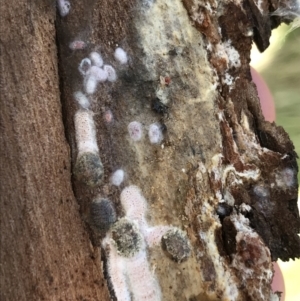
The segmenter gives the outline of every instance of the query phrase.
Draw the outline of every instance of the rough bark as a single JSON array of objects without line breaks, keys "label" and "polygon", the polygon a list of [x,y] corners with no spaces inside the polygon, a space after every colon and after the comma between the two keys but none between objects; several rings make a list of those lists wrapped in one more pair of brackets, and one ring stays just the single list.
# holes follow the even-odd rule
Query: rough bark
[{"label": "rough bark", "polygon": [[[278,25],[279,19],[269,19],[269,11],[277,8],[273,2],[262,1],[259,8],[252,0],[212,2],[191,0],[177,1],[110,1],[91,0],[73,3],[69,14],[63,18],[55,14],[55,6],[49,0],[38,4],[13,1],[0,5],[4,19],[1,26],[1,187],[1,300],[107,300],[117,297],[121,290],[112,277],[114,264],[138,267],[138,260],[149,263],[163,300],[279,300],[271,293],[272,260],[300,257],[299,233],[299,215],[296,204],[297,192],[297,167],[293,145],[282,128],[264,121],[249,70],[249,56],[253,38],[262,51],[267,47],[272,27]],[[163,246],[145,247],[146,260],[113,253],[115,246],[112,242],[123,244],[113,231],[96,231],[91,221],[91,204],[95,198],[106,198],[116,210],[118,218],[130,216],[120,201],[120,194],[128,185],[137,185],[148,203],[146,218],[149,227],[170,226],[186,231],[192,253],[182,264],[172,260],[166,251],[167,237]],[[113,65],[117,72],[118,80],[98,84],[96,92],[90,96],[92,116],[96,126],[99,154],[105,171],[99,184],[90,186],[79,177],[75,167],[79,159],[74,122],[75,112],[83,111],[74,99],[74,91],[84,91],[85,82],[78,70],[79,63],[93,51],[100,52],[105,63]],[[133,279],[140,282],[141,290],[150,290],[145,300],[160,300],[158,295],[152,295],[145,277],[128,268],[125,288],[135,300],[141,292],[134,286]],[[153,122],[164,128],[162,143],[150,144],[147,131]],[[128,133],[128,124],[133,121],[141,122],[144,130],[141,141],[134,142]],[[117,45],[126,50],[130,61],[122,66],[113,57]],[[120,168],[125,171],[125,179],[119,187],[110,183],[111,173]],[[70,49],[70,42],[83,41],[86,46],[81,49]],[[137,237],[136,241],[143,240],[143,230],[131,230]],[[107,119],[107,112],[112,113],[112,120]]]},{"label": "rough bark", "polygon": [[72,190],[69,147],[66,141],[61,110],[55,28],[56,9],[53,3],[45,2],[38,3],[14,1],[1,2],[1,149],[1,211],[1,279],[0,300],[7,300],[109,300],[104,279],[101,271],[100,251],[93,249],[78,210],[78,206]]}]

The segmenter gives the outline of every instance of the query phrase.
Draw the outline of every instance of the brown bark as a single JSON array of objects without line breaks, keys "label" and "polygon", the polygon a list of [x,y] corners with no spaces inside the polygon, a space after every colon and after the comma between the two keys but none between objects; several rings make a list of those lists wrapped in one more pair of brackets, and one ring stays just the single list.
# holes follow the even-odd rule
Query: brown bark
[{"label": "brown bark", "polygon": [[101,270],[98,250],[94,251],[78,211],[78,205],[72,191],[70,165],[70,151],[66,141],[61,111],[55,31],[54,25],[56,13],[53,3],[42,2],[38,3],[14,1],[1,2],[1,159],[1,218],[1,300],[77,300],[89,298],[91,300],[109,300]]},{"label": "brown bark", "polygon": [[[271,296],[270,284],[271,260],[299,257],[299,216],[296,205],[297,189],[295,152],[292,144],[283,129],[263,120],[256,91],[249,73],[249,54],[252,42],[251,29],[261,50],[267,48],[271,28],[279,23],[277,19],[270,20],[267,0],[262,3],[263,15],[252,0],[243,1],[243,6],[223,1],[218,4],[193,0],[177,1],[107,1],[93,0],[72,3],[70,14],[63,18],[57,15],[52,2],[20,3],[14,0],[1,5],[2,20],[1,29],[1,220],[1,300],[107,300],[116,296],[116,287],[111,279],[109,292],[105,278],[110,279],[106,261],[111,255],[101,256],[101,242],[107,232],[98,232],[90,225],[90,204],[96,198],[108,198],[116,209],[119,218],[126,214],[120,202],[120,192],[128,185],[138,185],[148,203],[147,223],[152,226],[169,225],[186,231],[192,248],[191,256],[182,263],[173,262],[160,247],[146,248],[151,270],[157,277],[163,300],[262,300]],[[92,188],[72,176],[78,153],[75,137],[74,116],[79,107],[73,96],[74,92],[85,88],[77,65],[92,51],[100,51],[105,62],[117,68],[118,81],[101,83],[91,97],[100,156],[104,169],[103,180]],[[136,143],[129,139],[127,125],[134,120],[141,122],[146,130],[154,122],[166,125],[164,140],[159,146],[151,144],[145,131],[143,139]],[[114,62],[113,53],[118,44],[125,49],[130,57],[127,66]],[[110,184],[109,177],[118,167],[126,171],[125,181],[118,188]],[[165,104],[163,111],[153,109],[153,101],[158,95]],[[87,43],[84,49],[71,50],[69,44],[77,40]],[[109,124],[102,115],[110,109],[114,120]],[[258,286],[246,273],[248,269],[261,281]],[[160,76],[171,79],[170,86],[162,84]],[[219,54],[225,46],[229,49],[227,54]],[[237,52],[239,62],[229,57]],[[220,207],[224,199],[227,207]],[[249,226],[242,223],[248,219]]]}]

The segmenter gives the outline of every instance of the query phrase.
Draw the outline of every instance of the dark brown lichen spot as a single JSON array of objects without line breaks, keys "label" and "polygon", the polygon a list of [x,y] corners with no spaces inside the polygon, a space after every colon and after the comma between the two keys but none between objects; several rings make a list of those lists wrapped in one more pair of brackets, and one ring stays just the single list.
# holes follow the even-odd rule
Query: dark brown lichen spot
[{"label": "dark brown lichen spot", "polygon": [[77,180],[89,186],[97,186],[101,182],[103,174],[103,166],[100,158],[98,154],[92,153],[86,152],[88,153],[84,153],[77,158],[74,169],[74,174]]},{"label": "dark brown lichen spot", "polygon": [[185,233],[179,229],[175,228],[170,230],[162,237],[162,247],[166,252],[170,258],[179,263],[180,263],[186,260],[191,254],[191,248],[187,237]]},{"label": "dark brown lichen spot", "polygon": [[110,200],[106,199],[98,198],[91,203],[90,208],[90,218],[92,226],[99,230],[103,230],[105,231],[109,229],[112,224],[116,222],[116,212],[113,204]]},{"label": "dark brown lichen spot", "polygon": [[229,255],[236,252],[236,240],[235,238],[237,233],[236,229],[234,225],[230,219],[230,217],[225,217],[222,223],[222,234],[223,239],[224,247],[228,255]]}]

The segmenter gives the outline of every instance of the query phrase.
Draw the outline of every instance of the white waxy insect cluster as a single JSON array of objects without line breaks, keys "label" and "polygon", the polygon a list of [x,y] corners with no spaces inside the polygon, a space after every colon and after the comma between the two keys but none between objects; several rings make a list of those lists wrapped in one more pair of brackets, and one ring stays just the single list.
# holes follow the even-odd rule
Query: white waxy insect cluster
[{"label": "white waxy insect cluster", "polygon": [[86,75],[84,80],[84,84],[85,90],[87,94],[94,94],[96,90],[98,83],[103,82],[104,82],[107,80],[108,76],[107,72],[101,68],[100,68],[96,66],[92,66],[88,71]]},{"label": "white waxy insect cluster", "polygon": [[[107,81],[113,82],[117,80],[117,75],[115,69],[110,65],[104,65],[103,59],[100,53],[93,51],[85,58],[79,64],[78,69],[84,79],[83,84],[85,94],[79,90],[73,94],[74,99],[79,105],[81,109],[76,112],[74,119],[76,135],[76,141],[78,150],[78,154],[74,168],[74,173],[77,179],[91,186],[99,185],[103,175],[103,166],[99,154],[99,149],[97,145],[95,123],[94,125],[93,114],[90,110],[91,101],[87,95],[95,94],[98,84]],[[120,186],[124,178],[124,170],[118,170],[111,176],[111,185]],[[122,63],[127,62],[127,53],[121,48],[116,50],[115,57]],[[65,15],[69,7],[68,2],[63,0],[58,0],[58,7],[62,15]],[[82,41],[74,41],[68,45],[73,50],[82,49],[86,47],[86,43]],[[111,111],[107,110],[104,115],[105,123],[110,124],[113,120],[113,116]]]},{"label": "white waxy insect cluster", "polygon": [[91,61],[93,65],[99,67],[100,69],[103,65],[103,60],[101,55],[97,52],[91,52],[89,56]]},{"label": "white waxy insect cluster", "polygon": [[[91,94],[95,93],[98,83],[107,81],[114,82],[117,80],[117,75],[115,70],[112,66],[108,64],[104,64],[103,58],[100,53],[94,51],[90,53],[89,58],[84,58],[81,62],[79,66],[79,71],[84,77],[84,86],[86,94]],[[125,64],[129,61],[126,52],[122,48],[118,47],[115,51],[114,55],[116,60],[121,64]]]},{"label": "white waxy insect cluster", "polygon": [[76,139],[78,151],[78,155],[88,152],[96,153],[100,152],[97,144],[96,135],[96,131],[94,122],[93,117],[93,112],[88,110],[78,110],[75,114],[74,121],[75,127]]},{"label": "white waxy insect cluster", "polygon": [[[147,256],[147,247],[152,247],[161,243],[162,237],[169,231],[177,228],[169,226],[158,226],[150,227],[147,223],[145,216],[147,208],[147,202],[140,190],[137,186],[131,185],[122,190],[120,197],[120,201],[125,212],[125,217],[116,222],[112,229],[107,235],[102,244],[105,249],[108,253],[108,272],[117,300],[126,300],[131,301],[131,295],[134,300],[157,301],[161,301],[161,293],[159,285],[150,268]],[[176,249],[176,243],[181,244],[183,235],[181,231],[172,231],[166,238],[168,247],[174,253]],[[179,253],[179,262],[189,256],[189,251],[183,255]],[[179,239],[177,233],[181,235]],[[189,243],[184,242],[186,246]],[[174,257],[178,257],[175,253]],[[175,240],[172,241],[173,236]]]},{"label": "white waxy insect cluster", "polygon": [[69,44],[69,48],[72,50],[81,50],[86,48],[87,46],[85,42],[80,40],[76,40],[74,41]]},{"label": "white waxy insect cluster", "polygon": [[115,59],[121,64],[126,64],[128,61],[127,53],[121,48],[119,47],[117,48],[116,49],[114,55]]},{"label": "white waxy insect cluster", "polygon": [[133,295],[133,300],[158,301],[162,300],[160,287],[158,282],[150,268],[148,261],[147,254],[144,250],[144,252],[140,252],[135,256],[131,258],[126,258],[124,260],[128,276],[130,280],[130,288]]},{"label": "white waxy insect cluster", "polygon": [[110,65],[104,65],[103,70],[104,68],[104,70],[107,74],[107,80],[111,82],[113,82],[117,80],[117,77],[115,69]]},{"label": "white waxy insect cluster", "polygon": [[88,74],[88,78],[95,78],[97,82],[105,82],[108,78],[108,73],[104,70],[99,67],[95,66],[93,66],[89,69]]},{"label": "white waxy insect cluster", "polygon": [[103,65],[103,59],[100,53],[94,51],[90,53],[89,58],[84,58],[81,62],[78,67],[79,71],[84,77],[84,89],[87,94],[94,94],[97,88],[98,84],[107,81],[113,82],[117,80],[117,75],[115,69],[110,65]]},{"label": "white waxy insect cluster", "polygon": [[157,123],[154,123],[149,126],[148,136],[149,136],[150,143],[154,144],[158,144],[162,142],[163,138],[163,134],[162,132],[161,125]]},{"label": "white waxy insect cluster", "polygon": [[142,139],[143,133],[143,127],[141,123],[137,121],[133,121],[128,124],[128,131],[130,138],[134,141],[138,141]]},{"label": "white waxy insect cluster", "polygon": [[80,63],[78,69],[80,73],[84,76],[88,74],[87,73],[90,68],[92,64],[91,60],[88,58],[84,58]]},{"label": "white waxy insect cluster", "polygon": [[[162,129],[162,125],[158,123],[153,123],[149,125],[148,133],[148,137],[151,144],[160,144],[163,140],[164,138]],[[128,130],[129,135],[132,140],[136,142],[141,140],[143,137],[143,126],[140,122],[136,121],[133,121],[129,123],[127,128]]]},{"label": "white waxy insect cluster", "polygon": [[103,174],[103,166],[99,154],[99,149],[97,144],[95,124],[93,118],[93,112],[89,110],[83,110],[81,109],[76,112],[74,119],[76,138],[78,153],[74,169],[74,174],[78,180],[84,183],[89,186],[95,186],[99,184],[102,178]]},{"label": "white waxy insect cluster", "polygon": [[131,185],[122,190],[120,197],[120,201],[126,213],[126,216],[130,219],[136,220],[140,223],[141,227],[144,223],[145,215],[147,208],[147,204],[146,200],[141,193],[140,189],[137,186]]},{"label": "white waxy insect cluster", "polygon": [[69,14],[69,13],[71,6],[70,2],[65,0],[57,0],[57,6],[59,13],[61,17],[64,17]]},{"label": "white waxy insect cluster", "polygon": [[112,185],[119,186],[121,185],[124,179],[125,174],[124,171],[125,170],[119,169],[115,171],[112,175],[110,179]]},{"label": "white waxy insect cluster", "polygon": [[[89,58],[84,58],[81,62],[79,66],[79,70],[81,74],[85,77],[84,81],[84,85],[86,93],[91,94],[95,93],[98,83],[108,81],[113,82],[117,80],[117,75],[115,70],[112,66],[108,64],[104,64],[103,58],[100,53],[94,51],[90,53]],[[127,53],[121,48],[119,46],[115,51],[114,56],[117,61],[121,64],[126,64],[128,61]],[[76,45],[75,44],[71,46],[73,49]]]},{"label": "white waxy insect cluster", "polygon": [[90,105],[90,101],[89,98],[80,91],[78,91],[73,94],[74,98],[80,106],[81,108],[85,109],[89,109]]}]

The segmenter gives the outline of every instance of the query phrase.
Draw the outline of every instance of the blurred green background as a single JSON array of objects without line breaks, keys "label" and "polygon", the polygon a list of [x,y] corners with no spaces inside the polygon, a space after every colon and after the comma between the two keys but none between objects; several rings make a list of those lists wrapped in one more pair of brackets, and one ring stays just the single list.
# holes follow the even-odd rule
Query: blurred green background
[{"label": "blurred green background", "polygon": [[[276,124],[283,126],[290,136],[294,144],[297,153],[300,157],[300,28],[293,31],[289,32],[289,26],[285,25],[281,25],[278,29],[273,30],[269,48],[264,53],[260,54],[257,49],[253,47],[251,58],[251,64],[262,76],[269,87],[274,98],[276,110]],[[278,263],[283,273],[286,290],[286,296],[285,301],[300,301],[300,258],[295,261],[283,262],[279,261]],[[298,172],[298,182],[300,182],[300,177]],[[300,161],[298,157],[298,166],[300,166]],[[298,208],[299,204],[300,195],[298,198]]]}]

